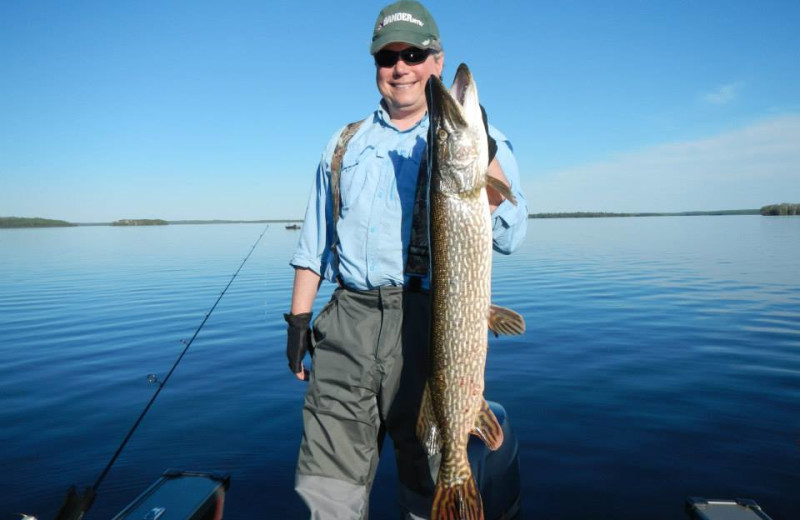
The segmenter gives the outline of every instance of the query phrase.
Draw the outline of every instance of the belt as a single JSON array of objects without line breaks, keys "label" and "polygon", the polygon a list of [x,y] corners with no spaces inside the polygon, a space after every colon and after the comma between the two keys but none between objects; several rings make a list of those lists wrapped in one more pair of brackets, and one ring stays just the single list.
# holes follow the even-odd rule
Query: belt
[{"label": "belt", "polygon": [[[403,290],[408,292],[423,293],[427,294],[428,290],[422,288],[422,278],[417,276],[410,276],[408,283],[402,286]],[[356,289],[349,287],[345,284],[340,276],[336,276],[336,283],[340,289],[357,292],[367,292],[376,291],[377,289],[368,290]]]}]

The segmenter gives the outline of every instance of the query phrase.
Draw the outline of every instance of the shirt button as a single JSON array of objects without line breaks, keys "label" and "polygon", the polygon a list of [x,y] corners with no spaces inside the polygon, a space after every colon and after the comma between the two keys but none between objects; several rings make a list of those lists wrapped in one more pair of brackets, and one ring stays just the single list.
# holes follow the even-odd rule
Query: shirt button
[{"label": "shirt button", "polygon": [[375,227],[371,227],[370,230],[371,233],[375,233],[376,232],[376,228]]}]

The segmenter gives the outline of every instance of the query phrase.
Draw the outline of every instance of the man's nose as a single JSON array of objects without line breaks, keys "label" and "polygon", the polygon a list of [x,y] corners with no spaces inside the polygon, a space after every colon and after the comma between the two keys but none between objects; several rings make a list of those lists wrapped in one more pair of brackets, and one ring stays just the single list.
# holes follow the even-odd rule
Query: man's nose
[{"label": "man's nose", "polygon": [[396,63],[393,68],[393,72],[395,76],[400,76],[409,73],[409,65],[405,63],[402,59],[398,59]]}]

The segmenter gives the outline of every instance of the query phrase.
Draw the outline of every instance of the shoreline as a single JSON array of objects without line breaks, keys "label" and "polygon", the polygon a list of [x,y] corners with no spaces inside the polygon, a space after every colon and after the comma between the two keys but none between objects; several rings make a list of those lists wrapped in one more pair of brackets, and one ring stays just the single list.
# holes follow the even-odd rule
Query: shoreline
[{"label": "shoreline", "polygon": [[[681,212],[634,212],[630,213],[620,212],[549,212],[528,214],[528,219],[598,218],[617,218],[695,216],[732,216],[749,215],[776,216],[771,214],[763,215],[761,209],[740,209],[732,210],[689,211]],[[120,220],[111,222],[74,222],[36,218],[0,217],[0,229],[24,229],[39,228],[109,226],[118,227],[141,227],[141,224],[122,224]],[[159,220],[159,226],[168,225],[203,225],[226,224],[302,224],[303,219],[275,219],[241,220],[214,219],[206,220],[194,219],[188,220]],[[136,219],[140,221],[148,219]]]},{"label": "shoreline", "polygon": [[737,210],[721,210],[699,211],[671,212],[635,212],[627,213],[605,212],[567,212],[537,213],[528,215],[528,219],[551,218],[607,218],[630,217],[652,217],[675,216],[719,216],[742,215],[760,215],[760,209],[741,209]]}]

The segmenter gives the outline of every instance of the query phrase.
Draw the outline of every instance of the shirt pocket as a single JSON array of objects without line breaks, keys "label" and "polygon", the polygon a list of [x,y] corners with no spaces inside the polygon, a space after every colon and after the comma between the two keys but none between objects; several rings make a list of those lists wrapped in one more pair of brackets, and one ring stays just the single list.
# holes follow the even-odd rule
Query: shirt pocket
[{"label": "shirt pocket", "polygon": [[371,148],[370,146],[359,153],[345,153],[343,158],[340,179],[340,195],[343,209],[348,208],[355,204],[362,192],[367,182],[369,172],[368,159]]}]

